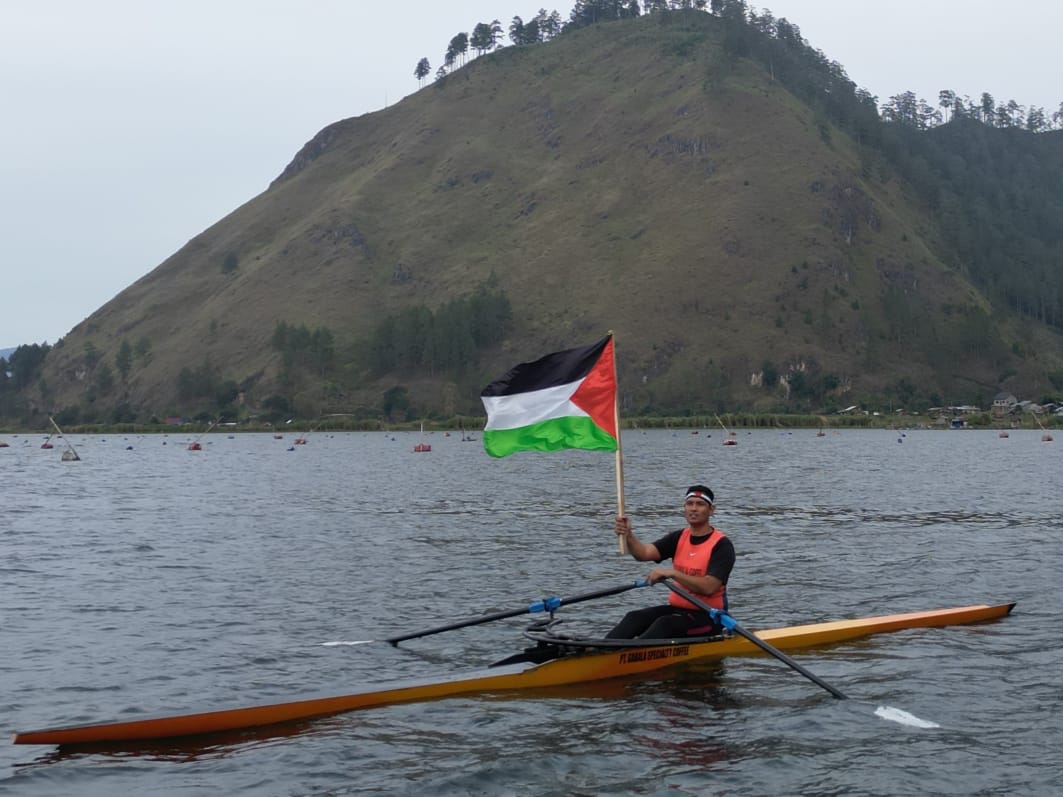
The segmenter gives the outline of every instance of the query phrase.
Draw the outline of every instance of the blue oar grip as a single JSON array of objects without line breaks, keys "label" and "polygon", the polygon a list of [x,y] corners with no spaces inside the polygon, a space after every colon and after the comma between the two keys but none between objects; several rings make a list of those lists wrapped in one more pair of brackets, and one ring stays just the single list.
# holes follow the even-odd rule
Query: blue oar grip
[{"label": "blue oar grip", "polygon": [[[536,601],[528,605],[527,610],[530,613],[545,612],[553,612],[560,608],[566,601],[562,597],[553,596]],[[631,588],[624,586],[603,591],[599,593],[593,593],[567,599],[571,603],[577,602],[616,593]],[[633,587],[640,587],[649,586],[650,582],[647,579],[643,578],[635,581]]]},{"label": "blue oar grip", "polygon": [[[709,606],[701,605],[700,608],[707,610],[711,619],[716,622],[719,622],[725,629],[733,631],[738,626],[737,621],[726,612]],[[683,597],[689,597],[684,594]],[[639,586],[643,586],[640,582]]]},{"label": "blue oar grip", "polygon": [[534,613],[547,611],[552,612],[558,609],[562,604],[562,599],[556,596],[552,596],[529,604],[528,609],[528,613]]},{"label": "blue oar grip", "polygon": [[729,630],[734,630],[737,625],[737,621],[726,612],[712,607],[707,607],[711,619],[719,623],[725,628]]}]

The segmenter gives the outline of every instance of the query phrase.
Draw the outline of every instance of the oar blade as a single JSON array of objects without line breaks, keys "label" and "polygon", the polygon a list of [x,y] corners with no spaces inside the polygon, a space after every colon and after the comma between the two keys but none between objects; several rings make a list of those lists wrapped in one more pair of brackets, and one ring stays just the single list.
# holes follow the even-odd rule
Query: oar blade
[{"label": "oar blade", "polygon": [[904,710],[890,706],[879,706],[874,713],[878,717],[912,727],[927,729],[940,728],[939,724],[932,721],[922,719]]},{"label": "oar blade", "polygon": [[337,641],[332,641],[321,643],[321,646],[328,647],[351,646],[355,646],[369,644],[376,640],[355,640],[351,641],[345,640],[335,640]]}]

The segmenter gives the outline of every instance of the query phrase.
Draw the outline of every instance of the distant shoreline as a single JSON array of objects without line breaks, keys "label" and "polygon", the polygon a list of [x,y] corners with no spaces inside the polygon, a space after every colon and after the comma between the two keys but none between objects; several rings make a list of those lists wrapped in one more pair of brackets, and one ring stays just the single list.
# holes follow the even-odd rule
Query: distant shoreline
[{"label": "distant shoreline", "polygon": [[[987,412],[965,416],[891,415],[862,414],[834,415],[755,413],[737,413],[714,416],[666,417],[638,417],[621,419],[622,433],[652,430],[669,430],[694,434],[725,435],[732,430],[776,429],[784,431],[819,429],[953,430],[957,429],[1036,430],[1042,428],[1063,428],[1063,417],[1054,414],[1035,419],[1030,412],[1019,416],[998,418]],[[464,417],[398,421],[342,417],[310,420],[298,419],[276,424],[251,422],[241,422],[230,425],[193,421],[177,424],[64,424],[64,432],[71,434],[204,434],[243,433],[304,434],[359,431],[392,432],[419,432],[423,427],[424,433],[455,433],[479,436],[485,419]],[[49,429],[12,426],[0,426],[0,435],[49,435]]]}]

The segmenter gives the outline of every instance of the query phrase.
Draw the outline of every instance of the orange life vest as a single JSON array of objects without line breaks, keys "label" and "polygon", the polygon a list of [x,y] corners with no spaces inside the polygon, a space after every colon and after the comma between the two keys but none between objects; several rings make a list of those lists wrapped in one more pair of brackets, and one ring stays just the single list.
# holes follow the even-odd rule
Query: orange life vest
[{"label": "orange life vest", "polygon": [[[685,528],[679,539],[673,561],[673,568],[685,574],[693,576],[702,576],[706,575],[713,550],[718,542],[726,537],[717,529],[713,528],[707,541],[694,545],[691,541],[691,528]],[[726,585],[722,585],[713,594],[707,595],[689,590],[693,595],[714,608],[727,611]],[[698,607],[675,593],[670,591],[669,603],[677,608],[698,610]]]}]

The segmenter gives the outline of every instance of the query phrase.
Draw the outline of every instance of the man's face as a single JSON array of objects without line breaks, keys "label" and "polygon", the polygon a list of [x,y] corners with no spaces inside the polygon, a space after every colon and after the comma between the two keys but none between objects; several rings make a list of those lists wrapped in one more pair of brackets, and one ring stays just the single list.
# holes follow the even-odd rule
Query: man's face
[{"label": "man's face", "polygon": [[707,521],[712,512],[712,506],[699,498],[691,497],[685,500],[684,508],[685,518],[689,524],[701,524]]}]

